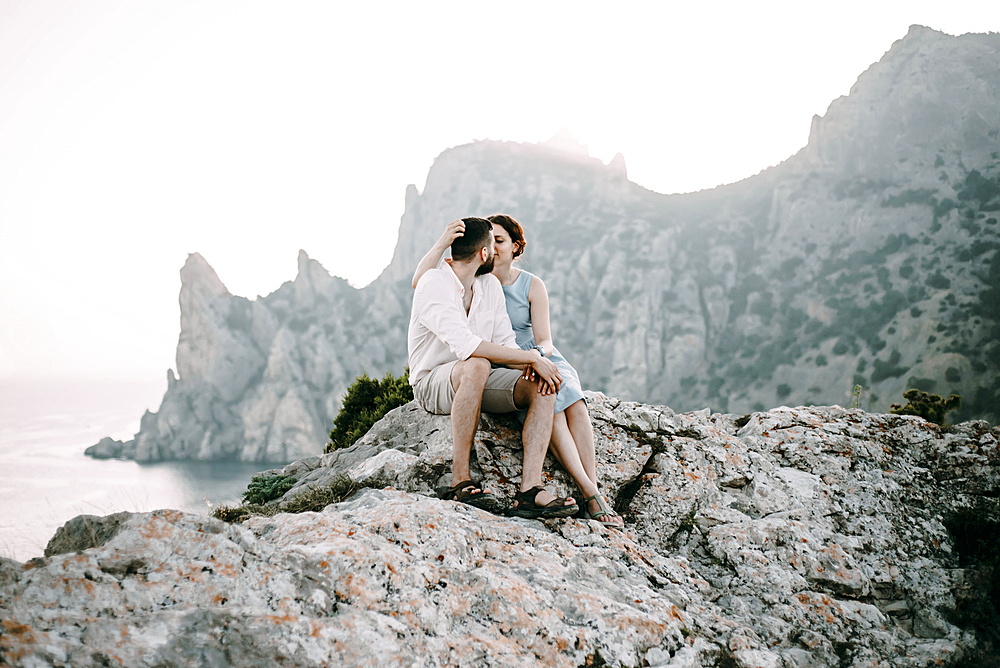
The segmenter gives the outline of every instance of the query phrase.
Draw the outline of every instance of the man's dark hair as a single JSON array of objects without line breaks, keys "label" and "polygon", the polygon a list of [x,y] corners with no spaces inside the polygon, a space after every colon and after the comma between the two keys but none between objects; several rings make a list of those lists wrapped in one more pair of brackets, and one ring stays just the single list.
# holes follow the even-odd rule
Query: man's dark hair
[{"label": "man's dark hair", "polygon": [[454,240],[451,246],[452,260],[460,262],[466,262],[470,260],[483,248],[489,246],[489,241],[492,235],[492,227],[490,222],[482,218],[474,217],[462,218],[465,228],[464,234]]}]

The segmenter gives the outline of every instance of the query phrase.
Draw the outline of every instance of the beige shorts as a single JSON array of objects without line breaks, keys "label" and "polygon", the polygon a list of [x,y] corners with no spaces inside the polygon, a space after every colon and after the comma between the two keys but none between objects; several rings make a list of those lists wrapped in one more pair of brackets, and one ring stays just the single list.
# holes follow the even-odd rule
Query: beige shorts
[{"label": "beige shorts", "polygon": [[[434,414],[450,414],[455,393],[450,376],[457,361],[437,366],[413,387],[414,397],[425,410]],[[505,368],[492,368],[483,395],[481,410],[490,413],[502,413],[517,411],[514,399],[514,387],[522,374],[520,370]]]}]

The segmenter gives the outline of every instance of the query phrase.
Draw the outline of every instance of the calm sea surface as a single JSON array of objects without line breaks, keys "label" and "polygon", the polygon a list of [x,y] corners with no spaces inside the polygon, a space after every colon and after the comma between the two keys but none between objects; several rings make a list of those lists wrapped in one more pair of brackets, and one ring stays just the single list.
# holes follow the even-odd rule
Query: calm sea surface
[{"label": "calm sea surface", "polygon": [[0,381],[0,555],[22,561],[42,555],[45,545],[59,526],[78,514],[103,515],[121,511],[143,512],[160,508],[173,508],[207,515],[216,504],[237,502],[254,472],[276,467],[272,464],[185,462],[139,464],[129,461],[95,460],[83,455],[84,449],[106,435],[126,441],[138,430],[140,417],[146,409],[157,410],[166,382],[20,382]]}]

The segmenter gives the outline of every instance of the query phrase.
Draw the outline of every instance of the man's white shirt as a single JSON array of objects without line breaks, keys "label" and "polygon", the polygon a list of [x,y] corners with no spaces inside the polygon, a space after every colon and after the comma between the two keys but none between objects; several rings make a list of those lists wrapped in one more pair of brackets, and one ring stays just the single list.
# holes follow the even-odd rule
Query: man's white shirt
[{"label": "man's white shirt", "polygon": [[445,262],[438,268],[429,270],[420,278],[414,295],[408,332],[409,379],[414,386],[435,367],[458,360],[467,360],[483,340],[514,349],[518,349],[507,311],[502,286],[492,273],[477,277],[473,285],[473,299],[467,316],[463,304],[465,290],[449,263]]}]

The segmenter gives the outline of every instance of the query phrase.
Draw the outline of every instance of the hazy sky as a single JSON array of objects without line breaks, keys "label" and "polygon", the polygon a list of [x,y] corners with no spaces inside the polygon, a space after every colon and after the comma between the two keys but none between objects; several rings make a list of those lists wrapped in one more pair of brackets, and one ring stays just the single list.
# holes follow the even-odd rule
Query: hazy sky
[{"label": "hazy sky", "polygon": [[172,365],[178,330],[178,272],[189,252],[202,253],[233,293],[253,298],[294,277],[299,247],[360,287],[374,279],[391,257],[408,182],[422,189],[430,163],[444,149],[479,138],[542,142],[564,127],[605,163],[621,151],[632,180],[661,193],[684,192],[739,180],[785,159],[806,144],[810,123],[916,22],[952,34],[1000,30],[1000,2],[683,3],[530,2],[482,3],[361,3],[152,0],[0,0],[0,380],[45,376],[157,379]]}]

